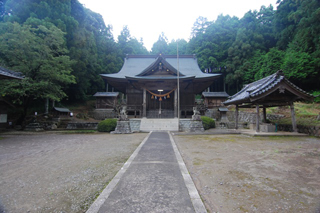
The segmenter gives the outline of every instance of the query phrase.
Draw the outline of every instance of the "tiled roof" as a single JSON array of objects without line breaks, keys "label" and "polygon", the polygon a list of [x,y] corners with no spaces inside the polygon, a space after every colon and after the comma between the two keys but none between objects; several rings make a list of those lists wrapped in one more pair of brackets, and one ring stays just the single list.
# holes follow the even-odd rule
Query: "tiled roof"
[{"label": "tiled roof", "polygon": [[[178,63],[177,56],[175,55],[128,55],[125,60],[123,66],[119,72],[112,74],[101,74],[102,77],[109,78],[121,79],[132,78],[137,78],[146,79],[153,78],[150,76],[140,76],[145,74],[148,70],[150,68],[154,66],[156,62],[160,59],[171,68],[174,73],[178,70]],[[179,71],[181,75],[180,78],[188,78],[192,77],[197,78],[202,78],[215,77],[221,75],[219,74],[207,73],[203,73],[200,69],[197,62],[195,55],[180,55],[179,58]],[[161,78],[160,76],[155,78]]]},{"label": "tiled roof", "polygon": [[23,79],[24,77],[21,73],[12,71],[4,68],[2,67],[0,67],[0,79]]},{"label": "tiled roof", "polygon": [[59,112],[71,112],[68,108],[64,108],[54,107],[54,111],[55,110]]},{"label": "tiled roof", "polygon": [[306,92],[292,83],[287,79],[285,77],[282,71],[283,70],[281,70],[269,76],[249,84],[244,86],[243,89],[234,95],[230,97],[230,99],[224,102],[225,105],[238,104],[243,103],[247,103],[251,102],[251,100],[258,96],[262,95],[268,92],[278,86],[282,82],[283,82],[291,87],[298,92],[302,93],[305,97],[312,99],[313,97],[312,95]]},{"label": "tiled roof", "polygon": [[95,97],[117,97],[119,94],[119,92],[98,92],[93,95]]},{"label": "tiled roof", "polygon": [[202,95],[204,97],[219,97],[226,98],[230,96],[225,92],[203,92]]}]

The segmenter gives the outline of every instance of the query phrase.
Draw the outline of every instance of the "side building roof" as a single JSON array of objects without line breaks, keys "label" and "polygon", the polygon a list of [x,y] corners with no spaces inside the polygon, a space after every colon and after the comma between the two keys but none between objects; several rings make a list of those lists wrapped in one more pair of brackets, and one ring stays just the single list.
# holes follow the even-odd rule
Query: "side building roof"
[{"label": "side building roof", "polygon": [[93,95],[95,97],[117,97],[119,94],[119,92],[98,92]]},{"label": "side building roof", "polygon": [[225,92],[203,92],[202,95],[203,97],[208,98],[227,98],[230,96]]},{"label": "side building roof", "polygon": [[2,67],[0,67],[0,79],[22,79],[25,77],[21,74],[23,73],[16,72],[6,69]]},{"label": "side building roof", "polygon": [[307,100],[311,101],[315,97],[310,94],[295,85],[286,78],[281,69],[275,73],[260,80],[256,81],[244,86],[242,90],[232,96],[228,100],[224,102],[225,105],[240,104],[248,104],[257,103],[262,104],[268,106],[279,106],[287,103],[292,101]]}]

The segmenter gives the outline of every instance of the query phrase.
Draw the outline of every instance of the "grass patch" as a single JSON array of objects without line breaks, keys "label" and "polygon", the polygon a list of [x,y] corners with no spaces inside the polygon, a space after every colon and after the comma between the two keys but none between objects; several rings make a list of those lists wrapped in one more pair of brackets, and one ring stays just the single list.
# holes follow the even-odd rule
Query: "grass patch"
[{"label": "grass patch", "polygon": [[90,134],[97,133],[97,130],[67,130],[69,131],[64,131],[61,133],[66,134]]}]

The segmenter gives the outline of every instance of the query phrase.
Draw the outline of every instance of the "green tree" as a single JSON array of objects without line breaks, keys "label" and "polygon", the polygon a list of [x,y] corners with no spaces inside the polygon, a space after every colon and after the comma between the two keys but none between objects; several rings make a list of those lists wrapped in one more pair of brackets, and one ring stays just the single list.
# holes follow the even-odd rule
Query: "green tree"
[{"label": "green tree", "polygon": [[[272,48],[269,52],[263,55],[259,55],[257,58],[256,56],[252,62],[253,64],[252,70],[254,71],[253,75],[255,80],[258,80],[274,73],[281,69],[284,62],[285,52],[281,51],[276,48]],[[246,83],[250,83],[250,78],[246,78]]]},{"label": "green tree", "polygon": [[186,40],[182,39],[178,39],[176,40],[172,40],[168,45],[168,49],[166,54],[173,55],[177,55],[177,49],[178,47],[179,55],[190,54],[191,54],[191,53],[187,51],[187,47],[188,43]]},{"label": "green tree", "polygon": [[11,97],[17,103],[23,104],[24,108],[24,116],[25,116],[31,100],[38,99],[44,99],[48,98],[52,100],[59,101],[66,96],[65,90],[66,86],[75,82],[75,78],[71,74],[72,70],[71,67],[73,63],[67,55],[68,52],[65,45],[64,33],[52,24],[46,23],[49,26],[40,25],[33,27],[27,24],[21,25],[17,23],[0,23],[0,62],[10,68],[23,73],[26,77],[21,81],[1,81],[1,95]]},{"label": "green tree", "polygon": [[162,53],[163,54],[167,54],[168,52],[168,40],[164,33],[162,32],[159,36],[158,40],[153,44],[151,52],[153,54],[158,54]]},{"label": "green tree", "polygon": [[140,42],[135,38],[131,36],[128,26],[124,26],[123,29],[118,37],[118,44],[121,52],[123,53],[121,54],[122,58],[124,58],[126,54],[147,54],[149,53],[145,47],[143,45],[143,41],[141,38]]}]

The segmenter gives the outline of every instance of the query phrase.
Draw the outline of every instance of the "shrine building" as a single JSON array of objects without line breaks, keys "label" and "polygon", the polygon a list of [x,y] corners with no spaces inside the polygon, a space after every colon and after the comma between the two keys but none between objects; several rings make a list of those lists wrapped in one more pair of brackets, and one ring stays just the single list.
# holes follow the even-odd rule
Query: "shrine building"
[{"label": "shrine building", "polygon": [[[202,72],[198,65],[196,55],[182,55],[177,57],[177,55],[161,55],[127,55],[122,68],[118,73],[110,74],[101,74],[102,78],[107,82],[107,87],[111,87],[117,91],[123,93],[126,97],[127,112],[129,117],[144,118],[177,118],[179,113],[181,118],[190,117],[193,113],[193,107],[196,105],[195,100],[196,95],[201,93],[212,84],[215,79],[219,78],[220,74],[208,73]],[[178,78],[179,80],[179,90],[180,96],[178,99]],[[177,106],[180,101],[180,107]]]}]

